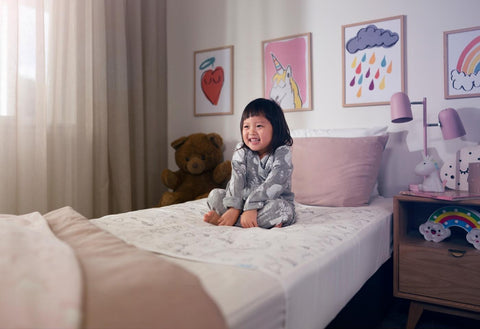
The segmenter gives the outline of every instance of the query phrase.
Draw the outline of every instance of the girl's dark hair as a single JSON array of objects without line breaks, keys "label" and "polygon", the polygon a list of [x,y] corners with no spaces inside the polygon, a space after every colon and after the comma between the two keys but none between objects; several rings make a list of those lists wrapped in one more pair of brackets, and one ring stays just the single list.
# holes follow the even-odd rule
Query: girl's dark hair
[{"label": "girl's dark hair", "polygon": [[[257,98],[246,105],[246,106],[242,114],[240,125],[240,132],[242,135],[243,125],[244,121],[249,117],[263,115],[271,123],[273,132],[270,152],[274,152],[279,146],[286,145],[290,146],[293,144],[293,140],[290,135],[290,131],[282,109],[275,101],[263,98]],[[246,147],[244,142],[241,147]]]}]

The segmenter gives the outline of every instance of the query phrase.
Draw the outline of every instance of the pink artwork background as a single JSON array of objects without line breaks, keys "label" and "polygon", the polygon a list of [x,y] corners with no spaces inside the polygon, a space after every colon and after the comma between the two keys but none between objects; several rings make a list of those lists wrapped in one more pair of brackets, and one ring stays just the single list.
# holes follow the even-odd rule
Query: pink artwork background
[{"label": "pink artwork background", "polygon": [[264,93],[266,98],[268,98],[272,85],[272,78],[276,72],[271,54],[273,53],[277,58],[285,70],[289,64],[292,69],[294,79],[298,85],[301,98],[303,103],[302,108],[309,107],[308,82],[309,77],[308,74],[308,50],[307,36],[299,36],[281,40],[268,42],[264,43],[264,58],[265,78],[265,88]]}]

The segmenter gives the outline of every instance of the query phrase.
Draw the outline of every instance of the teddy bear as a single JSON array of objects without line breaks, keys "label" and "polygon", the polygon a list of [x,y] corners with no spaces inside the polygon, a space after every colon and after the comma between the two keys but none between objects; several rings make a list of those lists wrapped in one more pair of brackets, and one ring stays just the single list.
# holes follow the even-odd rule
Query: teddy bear
[{"label": "teddy bear", "polygon": [[181,137],[172,142],[171,145],[175,150],[175,160],[179,170],[173,171],[167,169],[163,170],[161,177],[162,183],[168,188],[172,190],[164,192],[159,203],[160,207],[206,197],[213,188],[225,188],[226,184],[230,178],[231,174],[231,161],[223,161],[223,140],[219,134],[215,133],[196,133],[185,137]]}]

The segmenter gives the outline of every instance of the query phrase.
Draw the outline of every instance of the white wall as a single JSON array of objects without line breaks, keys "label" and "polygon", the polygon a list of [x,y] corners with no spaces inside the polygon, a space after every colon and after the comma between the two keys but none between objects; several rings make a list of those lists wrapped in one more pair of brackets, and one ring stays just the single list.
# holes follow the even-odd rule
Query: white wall
[{"label": "white wall", "polygon": [[[333,0],[167,0],[168,132],[169,142],[181,136],[196,132],[217,132],[223,137],[226,144],[225,157],[230,159],[233,147],[240,137],[238,125],[241,113],[245,105],[254,98],[263,96],[261,41],[308,32],[312,32],[313,111],[285,113],[290,129],[307,128],[330,128],[388,126],[392,133],[387,150],[389,166],[382,176],[396,176],[396,181],[388,183],[386,188],[396,190],[418,178],[412,172],[413,168],[401,164],[409,157],[421,159],[422,141],[421,106],[413,106],[415,121],[399,125],[390,123],[389,106],[342,107],[342,46],[341,33],[343,25],[402,15],[406,15],[406,73],[407,91],[412,101],[428,98],[429,122],[435,122],[439,111],[447,107],[456,107],[465,123],[468,135],[461,140],[443,142],[438,128],[429,128],[429,149],[441,159],[464,145],[480,142],[480,133],[475,122],[480,122],[480,98],[469,98],[446,100],[443,93],[443,31],[479,26],[480,0],[404,0],[400,1],[384,0]],[[227,45],[234,45],[234,114],[203,117],[194,117],[193,92],[193,51],[218,47]],[[169,168],[176,168],[172,148],[169,157]],[[395,145],[401,152],[391,151]]]}]

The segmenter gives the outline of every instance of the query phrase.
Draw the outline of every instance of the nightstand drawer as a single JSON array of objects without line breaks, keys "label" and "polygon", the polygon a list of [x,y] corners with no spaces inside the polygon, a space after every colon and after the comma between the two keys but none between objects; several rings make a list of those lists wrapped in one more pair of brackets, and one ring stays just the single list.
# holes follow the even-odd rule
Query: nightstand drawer
[{"label": "nightstand drawer", "polygon": [[480,306],[480,252],[472,247],[461,248],[465,253],[456,257],[448,249],[442,242],[436,244],[433,242],[426,242],[423,244],[401,244],[399,247],[399,291],[416,295],[431,297],[447,301],[451,301],[478,306]]}]

